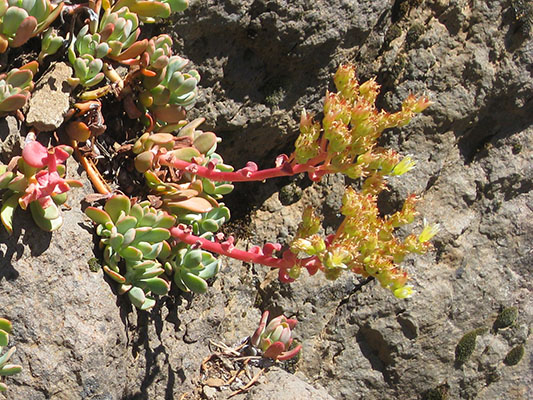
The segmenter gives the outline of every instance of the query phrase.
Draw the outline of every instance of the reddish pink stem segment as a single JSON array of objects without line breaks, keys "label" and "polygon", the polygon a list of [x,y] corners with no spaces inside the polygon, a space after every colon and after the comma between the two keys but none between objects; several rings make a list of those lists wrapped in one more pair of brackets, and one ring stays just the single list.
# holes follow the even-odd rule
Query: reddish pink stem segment
[{"label": "reddish pink stem segment", "polygon": [[218,171],[212,167],[208,167],[167,156],[160,157],[159,162],[161,165],[170,166],[179,170],[185,171],[214,181],[237,182],[248,181],[261,181],[272,178],[295,175],[304,172],[308,173],[311,179],[315,181],[320,180],[321,177],[330,171],[324,166],[316,166],[325,159],[325,154],[312,160],[305,164],[295,164],[284,162],[279,166],[261,170],[257,170],[257,166],[250,162],[247,167],[234,172],[228,172]]},{"label": "reddish pink stem segment", "polygon": [[223,242],[213,242],[204,238],[199,237],[191,233],[189,229],[183,225],[179,225],[170,229],[171,235],[175,238],[184,243],[201,248],[208,251],[236,259],[246,262],[259,264],[279,269],[279,279],[283,282],[288,283],[294,281],[289,275],[289,269],[298,266],[306,268],[310,275],[314,275],[318,270],[323,268],[322,264],[316,256],[300,259],[294,254],[290,250],[286,250],[281,258],[277,258],[270,255],[276,245],[268,244],[264,246],[262,250],[255,246],[255,251],[246,251],[238,249],[233,246],[233,237]]},{"label": "reddish pink stem segment", "polygon": [[226,242],[220,243],[210,241],[204,238],[199,237],[187,232],[179,226],[170,229],[172,236],[189,245],[194,245],[211,252],[226,256],[246,262],[256,263],[275,268],[283,268],[285,263],[284,259],[258,254],[252,253],[235,248],[233,245]]}]

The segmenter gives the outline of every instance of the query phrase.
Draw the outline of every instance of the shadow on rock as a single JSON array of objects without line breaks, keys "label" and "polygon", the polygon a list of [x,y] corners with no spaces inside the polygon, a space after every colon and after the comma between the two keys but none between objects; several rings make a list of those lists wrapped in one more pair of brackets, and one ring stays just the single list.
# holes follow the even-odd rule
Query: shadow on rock
[{"label": "shadow on rock", "polygon": [[[36,257],[42,254],[49,248],[51,240],[52,233],[43,231],[36,227],[29,217],[24,215],[17,210],[13,224],[13,230],[10,235],[4,229],[0,229],[0,280],[4,278],[9,280],[18,278],[18,273],[13,267],[13,260],[18,261],[23,257],[25,246],[29,247],[32,257]],[[22,244],[20,239],[22,236]]]}]

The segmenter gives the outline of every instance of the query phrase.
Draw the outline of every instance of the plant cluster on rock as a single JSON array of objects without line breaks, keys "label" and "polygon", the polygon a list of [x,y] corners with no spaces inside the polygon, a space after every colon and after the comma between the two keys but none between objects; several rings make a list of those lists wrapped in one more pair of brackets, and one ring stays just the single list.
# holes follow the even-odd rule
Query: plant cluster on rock
[{"label": "plant cluster on rock", "polygon": [[[403,126],[431,104],[426,97],[407,96],[398,112],[391,113],[378,109],[376,102],[380,88],[374,79],[360,83],[353,65],[341,65],[334,76],[336,91],[326,93],[321,122],[304,110],[301,115],[299,135],[292,155],[278,155],[273,168],[261,169],[252,161],[236,171],[216,151],[220,140],[215,133],[201,130],[202,118],[187,121],[187,111],[197,99],[200,76],[196,70],[187,68],[190,61],[173,53],[170,35],[140,39],[142,26],[157,21],[185,8],[187,1],[106,0],[72,5],[37,0],[28,2],[4,1],[0,7],[0,52],[22,46],[32,37],[41,37],[42,45],[38,59],[0,75],[0,115],[14,114],[22,119],[22,110],[30,97],[34,78],[45,71],[48,59],[62,51],[73,69],[69,82],[73,89],[73,105],[56,134],[33,130],[26,138],[21,157],[12,158],[6,165],[0,165],[1,219],[5,228],[11,233],[16,208],[29,209],[38,227],[49,232],[59,229],[63,222],[59,207],[67,201],[66,192],[82,183],[68,178],[63,163],[74,153],[106,204],[86,208],[85,213],[95,223],[100,245],[103,271],[118,284],[117,294],[126,294],[133,305],[143,311],[155,307],[158,297],[167,295],[173,282],[181,291],[206,292],[209,280],[219,272],[221,262],[213,253],[278,269],[281,282],[293,282],[305,269],[311,276],[321,270],[327,279],[334,280],[347,271],[375,279],[398,298],[410,297],[413,293],[406,270],[400,266],[409,253],[423,254],[430,248],[429,240],[436,234],[439,226],[426,224],[421,233],[399,237],[396,230],[415,221],[417,196],[409,195],[398,212],[382,216],[377,204],[378,195],[387,189],[387,177],[403,175],[414,167],[416,161],[377,144],[384,130]],[[344,219],[333,234],[323,235],[320,218],[312,208],[306,208],[296,234],[285,249],[281,243],[271,243],[242,250],[235,247],[234,238],[223,234],[220,227],[230,218],[230,211],[221,200],[232,191],[236,182],[248,182],[301,174],[306,173],[313,182],[329,174],[339,173],[358,182],[346,188],[340,211]],[[115,182],[106,182],[98,170],[97,160],[104,158],[97,145],[107,129],[103,108],[110,98],[121,103],[127,116],[142,123],[128,143],[121,143],[120,152],[129,154],[129,173],[144,177],[145,187],[134,193],[128,193]],[[280,315],[267,324],[266,312],[251,342],[272,359],[287,359],[299,352],[299,347],[291,349],[291,330],[297,321]],[[19,369],[0,363],[0,368],[13,372]],[[59,27],[59,15],[69,23]],[[1,360],[6,362],[13,351],[9,351]]]}]

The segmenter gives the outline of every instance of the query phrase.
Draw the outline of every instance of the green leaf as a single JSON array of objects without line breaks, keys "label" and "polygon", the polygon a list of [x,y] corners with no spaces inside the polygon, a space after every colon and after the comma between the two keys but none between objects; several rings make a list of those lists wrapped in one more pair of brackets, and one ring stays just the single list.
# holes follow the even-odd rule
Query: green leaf
[{"label": "green leaf", "polygon": [[11,333],[12,329],[12,323],[8,320],[4,318],[0,318],[0,330],[2,330],[8,333]]},{"label": "green leaf", "polygon": [[135,240],[137,231],[135,228],[132,228],[130,229],[124,233],[124,239],[123,246],[128,246]]},{"label": "green leaf", "polygon": [[56,205],[61,205],[65,203],[67,199],[68,194],[65,191],[64,193],[52,195],[52,199]]},{"label": "green leaf", "polygon": [[111,236],[109,240],[109,244],[115,251],[119,251],[124,241],[124,237],[122,234],[118,233],[115,233],[117,234]]},{"label": "green leaf", "polygon": [[133,305],[137,307],[137,308],[141,308],[146,299],[145,293],[144,292],[141,288],[134,286],[127,292],[129,298]]},{"label": "green leaf", "polygon": [[104,207],[104,209],[109,215],[112,221],[116,223],[120,216],[121,212],[124,212],[125,215],[129,215],[130,209],[131,207],[129,198],[123,195],[115,195],[108,199]]},{"label": "green leaf", "polygon": [[118,220],[115,225],[116,226],[119,233],[123,234],[129,230],[136,227],[137,223],[137,219],[131,216],[124,216]]},{"label": "green leaf", "polygon": [[201,264],[202,260],[202,255],[203,251],[199,249],[195,249],[187,252],[183,258],[182,263],[182,265],[186,268],[194,268]]},{"label": "green leaf", "polygon": [[117,282],[122,284],[126,282],[126,279],[122,275],[117,272],[114,271],[106,265],[103,267],[104,272],[112,279]]},{"label": "green leaf", "polygon": [[193,144],[196,149],[202,153],[205,154],[214,146],[216,145],[217,141],[217,137],[214,133],[210,132],[204,132],[198,136],[194,141]]},{"label": "green leaf", "polygon": [[15,353],[16,349],[15,347],[11,347],[6,353],[0,357],[0,366],[5,364],[9,360],[11,356]]},{"label": "green leaf", "polygon": [[2,330],[0,330],[0,347],[4,347],[8,345],[9,341],[9,335],[6,331]]},{"label": "green leaf", "polygon": [[137,203],[133,205],[130,210],[129,215],[133,216],[138,221],[140,221],[141,220],[144,213],[143,210],[142,206]]},{"label": "green leaf", "polygon": [[149,232],[142,236],[142,240],[146,242],[154,243],[158,243],[168,239],[170,238],[170,233],[168,229],[160,228],[153,228]]},{"label": "green leaf", "polygon": [[172,249],[167,241],[163,241],[162,244],[161,249],[158,256],[156,257],[160,260],[165,260],[169,257],[170,257]]},{"label": "green leaf", "polygon": [[166,295],[170,289],[169,283],[165,280],[157,277],[153,277],[155,278],[144,279],[140,282],[144,283],[151,292],[158,295]]},{"label": "green leaf", "polygon": [[192,147],[185,147],[187,148],[182,148],[175,150],[169,152],[168,154],[177,159],[189,162],[191,162],[193,158],[198,157],[202,154],[196,149]]},{"label": "green leaf", "polygon": [[112,222],[111,218],[109,214],[103,210],[95,207],[87,207],[86,211],[85,209],[85,214],[95,223],[104,225],[109,222]]},{"label": "green leaf", "polygon": [[48,215],[52,215],[55,214],[51,211],[47,211],[50,207],[57,207],[53,205],[44,210],[38,201],[31,202],[29,207],[34,221],[39,228],[45,231],[51,232],[56,230],[60,228],[63,224],[63,220],[59,213],[57,218],[51,219],[46,218],[48,212]]},{"label": "green leaf", "polygon": [[124,249],[122,249],[119,253],[123,258],[134,261],[139,261],[143,258],[143,254],[142,251],[134,247],[130,246],[129,246]]},{"label": "green leaf", "polygon": [[150,297],[146,297],[144,302],[140,309],[144,311],[149,309],[156,305],[156,300]]},{"label": "green leaf", "polygon": [[9,36],[14,35],[21,24],[23,20],[29,16],[27,12],[23,9],[18,7],[8,7],[8,8],[2,19],[2,30],[4,35]]},{"label": "green leaf", "polygon": [[213,261],[208,263],[204,263],[204,269],[198,273],[199,278],[208,279],[213,277],[219,272],[220,268],[220,265],[221,261],[213,258]]},{"label": "green leaf", "polygon": [[0,369],[0,376],[11,376],[17,373],[21,372],[22,368],[20,365],[10,364],[6,365],[5,365],[1,368]]},{"label": "green leaf", "polygon": [[194,274],[188,272],[181,274],[181,278],[184,284],[193,292],[201,294],[207,291],[208,286],[205,280]]},{"label": "green leaf", "polygon": [[2,202],[2,206],[0,210],[0,218],[2,223],[8,232],[10,235],[13,231],[12,224],[13,216],[15,211],[19,204],[18,200],[22,195],[15,193]]}]

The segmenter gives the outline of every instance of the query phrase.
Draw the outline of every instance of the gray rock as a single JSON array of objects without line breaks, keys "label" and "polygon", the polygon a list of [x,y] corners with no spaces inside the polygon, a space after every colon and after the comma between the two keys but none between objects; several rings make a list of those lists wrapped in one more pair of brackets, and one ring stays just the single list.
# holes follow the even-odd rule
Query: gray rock
[{"label": "gray rock", "polygon": [[24,140],[22,136],[25,132],[25,127],[13,116],[9,115],[4,118],[0,119],[0,162],[7,163],[15,156],[21,155]]},{"label": "gray rock", "polygon": [[296,400],[306,400],[311,398],[321,400],[334,400],[323,388],[318,389],[314,387],[295,376],[290,374],[283,370],[277,368],[270,371],[266,374],[266,381],[254,387],[242,398],[248,400],[269,400],[275,398],[284,398]]},{"label": "gray rock", "polygon": [[[396,111],[409,92],[426,92],[436,104],[406,127],[384,134],[383,143],[419,160],[417,168],[406,176],[391,180],[391,191],[382,206],[392,210],[411,191],[421,196],[420,211],[429,221],[442,224],[433,253],[405,261],[418,293],[410,300],[398,300],[372,282],[348,274],[333,282],[305,276],[289,286],[278,283],[275,270],[228,260],[205,296],[169,296],[151,313],[137,313],[122,299],[116,300],[109,284],[85,266],[92,254],[91,234],[82,227],[84,216],[73,207],[62,230],[50,236],[34,230],[29,219],[18,213],[15,221],[24,221],[13,237],[0,236],[3,315],[12,319],[16,328],[11,342],[19,347],[14,360],[23,364],[25,372],[10,379],[10,398],[33,399],[55,398],[170,399],[201,392],[199,365],[210,352],[210,339],[233,345],[252,333],[264,309],[299,318],[294,337],[303,345],[302,355],[294,365],[281,365],[298,371],[295,376],[274,369],[245,397],[266,396],[281,387],[297,396],[320,396],[299,379],[325,389],[334,399],[416,399],[438,390],[446,390],[451,398],[532,398],[531,333],[533,328],[532,277],[533,200],[532,59],[532,40],[520,33],[517,19],[507,1],[475,2],[448,0],[363,2],[247,1],[198,1],[171,28],[178,33],[181,50],[200,69],[204,91],[190,116],[206,115],[209,127],[225,138],[219,149],[225,160],[239,167],[250,159],[267,168],[279,152],[291,152],[302,107],[317,113],[337,65],[348,60],[355,62],[363,79],[376,75],[383,88],[379,106]],[[239,247],[292,238],[304,206],[310,204],[323,213],[326,233],[332,232],[338,224],[337,210],[345,181],[335,176],[326,181],[311,185],[304,178],[292,180],[304,190],[300,199],[283,207],[277,191],[289,182],[281,180],[253,185],[240,184],[227,200],[235,214],[248,212],[250,219],[240,221]],[[492,325],[502,307],[518,307],[517,324],[497,332],[489,331],[479,337],[469,361],[456,366],[454,350],[465,332]],[[523,361],[511,367],[501,363],[509,350],[520,343],[526,345]],[[75,206],[81,195],[74,192],[69,204]],[[256,208],[252,213],[241,205],[246,202]],[[418,233],[422,224],[419,219],[414,228]]]},{"label": "gray rock", "polygon": [[26,122],[40,131],[52,131],[58,129],[64,121],[64,117],[70,106],[70,97],[72,89],[67,80],[72,76],[73,72],[72,68],[67,64],[60,62],[54,64],[40,79],[37,83],[29,102],[29,107],[26,116]]}]

